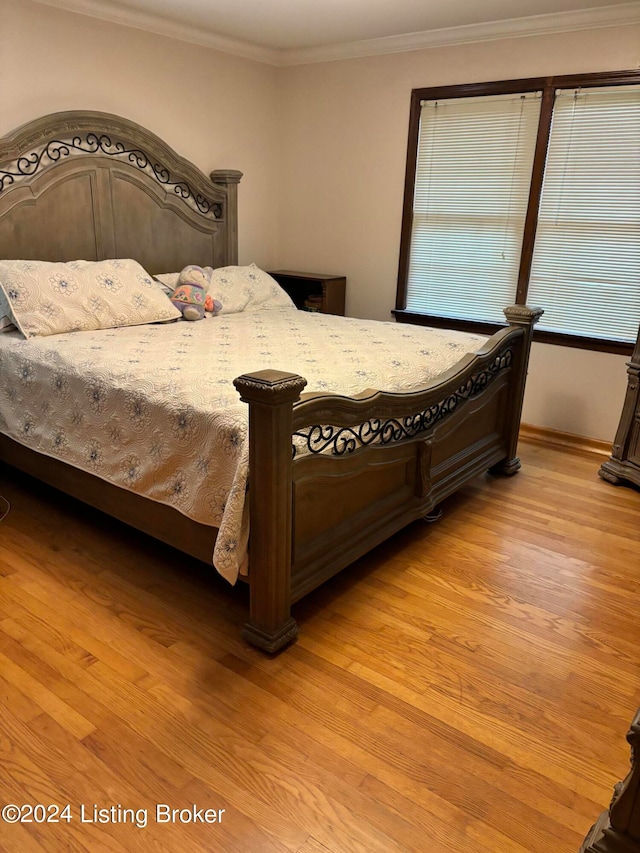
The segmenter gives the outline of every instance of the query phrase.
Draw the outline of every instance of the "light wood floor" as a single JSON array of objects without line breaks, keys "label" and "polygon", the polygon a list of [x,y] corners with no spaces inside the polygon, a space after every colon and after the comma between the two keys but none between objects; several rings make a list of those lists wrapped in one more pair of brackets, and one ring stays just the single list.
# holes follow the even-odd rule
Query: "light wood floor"
[{"label": "light wood floor", "polygon": [[[1,468],[0,491],[13,506],[0,528],[0,795],[1,803],[70,805],[71,822],[0,824],[2,851],[158,851],[232,853],[526,853],[576,853],[587,830],[610,800],[613,784],[627,772],[629,756],[624,736],[640,698],[640,491],[603,484],[596,475],[599,457],[522,443],[523,470],[513,479],[483,478],[445,505],[441,521],[415,524],[294,609],[302,631],[298,643],[271,660],[238,640],[246,609],[246,591],[230,589],[202,566]],[[156,803],[175,809],[225,809],[220,823],[156,823]],[[91,823],[94,805],[128,822]]]}]

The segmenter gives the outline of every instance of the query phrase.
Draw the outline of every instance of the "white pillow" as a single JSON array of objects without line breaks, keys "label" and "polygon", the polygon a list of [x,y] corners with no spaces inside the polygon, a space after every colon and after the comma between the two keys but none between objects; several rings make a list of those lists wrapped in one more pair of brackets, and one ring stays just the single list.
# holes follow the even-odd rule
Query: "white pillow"
[{"label": "white pillow", "polygon": [[214,269],[211,276],[208,291],[211,296],[222,303],[220,314],[236,313],[242,311],[253,311],[276,308],[291,308],[295,309],[295,305],[289,296],[273,278],[254,264],[247,266],[230,266]]},{"label": "white pillow", "polygon": [[93,262],[80,260],[64,263],[12,260],[0,261],[0,290],[8,300],[11,318],[26,338],[76,331],[81,331],[136,325],[178,319],[181,315],[140,264],[129,258]]},{"label": "white pillow", "polygon": [[170,297],[178,285],[178,281],[180,273],[174,273],[158,274],[153,277],[161,286],[162,290]]}]

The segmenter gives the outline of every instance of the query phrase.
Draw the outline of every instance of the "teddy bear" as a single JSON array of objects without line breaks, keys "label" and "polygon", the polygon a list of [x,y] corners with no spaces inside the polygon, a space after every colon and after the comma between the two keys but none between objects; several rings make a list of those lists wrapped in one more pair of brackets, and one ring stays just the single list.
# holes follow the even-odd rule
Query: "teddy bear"
[{"label": "teddy bear", "polygon": [[181,312],[185,320],[194,321],[203,319],[206,311],[216,314],[222,307],[221,303],[210,296],[207,291],[212,270],[195,265],[189,265],[182,270],[179,276],[178,283],[171,297],[171,301]]}]

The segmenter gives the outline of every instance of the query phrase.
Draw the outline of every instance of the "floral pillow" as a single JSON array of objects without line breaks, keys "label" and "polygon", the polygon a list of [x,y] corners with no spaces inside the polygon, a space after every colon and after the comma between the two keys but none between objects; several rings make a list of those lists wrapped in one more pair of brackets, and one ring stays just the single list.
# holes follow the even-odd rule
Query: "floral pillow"
[{"label": "floral pillow", "polygon": [[140,264],[130,258],[94,262],[81,260],[65,263],[13,260],[0,261],[0,295],[4,295],[8,301],[10,317],[26,338],[76,331],[83,331],[144,324],[176,319],[181,315]]},{"label": "floral pillow", "polygon": [[295,305],[289,296],[273,278],[254,264],[247,266],[233,266],[221,267],[213,270],[209,285],[209,294],[222,303],[220,314],[236,313],[242,311],[253,311],[276,308],[295,308]]}]

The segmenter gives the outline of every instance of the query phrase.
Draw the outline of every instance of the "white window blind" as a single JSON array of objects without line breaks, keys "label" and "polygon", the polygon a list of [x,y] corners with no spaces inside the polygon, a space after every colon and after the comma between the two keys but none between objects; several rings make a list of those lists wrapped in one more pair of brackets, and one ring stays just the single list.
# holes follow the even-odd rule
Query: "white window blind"
[{"label": "white window blind", "polygon": [[531,305],[540,305],[546,309],[539,328],[570,334],[630,341],[635,340],[640,319],[640,85],[557,92],[556,96],[527,301]]},{"label": "white window blind", "polygon": [[422,103],[416,170],[413,217],[407,289],[407,309],[453,318],[503,322],[502,309],[515,301],[520,255],[541,103],[539,92],[534,93],[427,101]]}]

